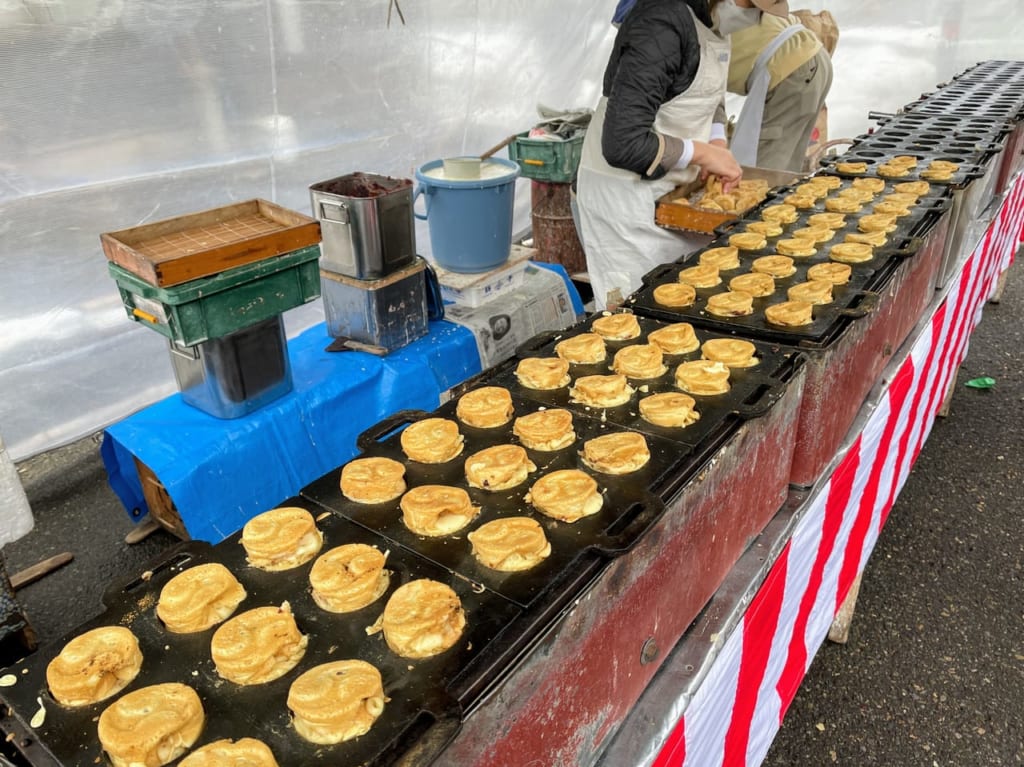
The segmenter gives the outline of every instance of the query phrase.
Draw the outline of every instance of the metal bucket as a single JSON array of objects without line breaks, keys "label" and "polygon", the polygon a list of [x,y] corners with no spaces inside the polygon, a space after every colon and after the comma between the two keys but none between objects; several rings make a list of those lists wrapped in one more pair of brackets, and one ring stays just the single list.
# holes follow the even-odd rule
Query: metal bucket
[{"label": "metal bucket", "polygon": [[322,234],[320,267],[325,270],[357,279],[379,279],[411,263],[415,256],[415,235],[412,211],[412,181],[365,173],[358,172],[310,185],[310,195],[313,214],[320,221]]}]

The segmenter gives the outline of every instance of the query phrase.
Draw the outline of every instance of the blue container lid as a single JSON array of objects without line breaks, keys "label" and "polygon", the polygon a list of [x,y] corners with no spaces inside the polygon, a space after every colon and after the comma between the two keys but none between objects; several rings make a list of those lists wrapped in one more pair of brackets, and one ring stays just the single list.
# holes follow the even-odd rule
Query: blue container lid
[{"label": "blue container lid", "polygon": [[500,158],[489,158],[481,161],[481,177],[470,179],[451,179],[443,176],[443,159],[434,160],[424,164],[417,169],[415,175],[418,181],[427,185],[453,189],[469,189],[486,188],[506,184],[515,179],[520,173],[519,165],[512,161]]}]

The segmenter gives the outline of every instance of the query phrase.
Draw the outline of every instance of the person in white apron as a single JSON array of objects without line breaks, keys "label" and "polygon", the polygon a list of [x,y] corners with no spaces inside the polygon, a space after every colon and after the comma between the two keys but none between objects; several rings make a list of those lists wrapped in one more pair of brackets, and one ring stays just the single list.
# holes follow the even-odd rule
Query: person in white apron
[{"label": "person in white apron", "polygon": [[[724,142],[724,100],[729,58],[729,41],[711,29],[712,15],[706,0],[639,0],[624,17],[605,79],[605,92],[596,109],[584,142],[577,180],[577,213],[596,309],[603,309],[639,289],[644,275],[658,265],[676,260],[704,245],[708,239],[662,229],[654,221],[656,199],[701,174],[714,173],[728,185],[738,184],[742,172]],[[679,81],[680,72],[696,71],[683,91],[672,94],[672,84]],[[606,135],[608,119],[615,131]],[[623,136],[636,140],[620,142],[615,139]]]},{"label": "person in white apron", "polygon": [[[728,90],[746,97],[731,143],[731,148],[741,165],[799,172],[805,171],[808,144],[832,82],[831,58],[816,35],[801,25],[797,16],[781,17],[752,11],[759,14],[758,24],[748,26],[733,34]],[[759,6],[761,0],[748,0]],[[745,0],[734,0],[739,5]]]}]

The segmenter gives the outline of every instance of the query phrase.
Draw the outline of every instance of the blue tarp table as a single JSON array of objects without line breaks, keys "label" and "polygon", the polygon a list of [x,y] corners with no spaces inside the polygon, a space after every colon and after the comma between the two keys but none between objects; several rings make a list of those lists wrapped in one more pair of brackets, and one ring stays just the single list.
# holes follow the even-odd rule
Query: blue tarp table
[{"label": "blue tarp table", "polygon": [[435,410],[442,393],[480,371],[481,364],[473,334],[464,327],[445,321],[430,322],[428,335],[383,358],[357,351],[325,352],[332,340],[322,322],[289,341],[288,347],[294,387],[292,392],[245,417],[221,420],[191,407],[177,393],[107,428],[100,450],[111,486],[134,519],[149,513],[136,464],[136,459],[156,475],[170,497],[190,537],[216,543],[241,528],[250,518],[297,494],[298,490],[356,455],[356,436],[390,414],[405,409]]},{"label": "blue tarp table", "polygon": [[[403,409],[435,410],[443,393],[482,370],[476,338],[468,328],[443,320],[430,322],[428,335],[382,358],[358,351],[325,352],[332,341],[323,322],[287,342],[294,387],[292,392],[244,417],[224,421],[195,409],[175,394],[106,429],[100,450],[110,485],[134,520],[150,514],[136,461],[146,467],[166,490],[190,538],[216,543],[240,529],[250,518],[297,494],[302,488],[357,455],[356,436],[383,419]],[[565,269],[561,265],[533,262],[562,276],[577,317],[583,314],[583,304]]]}]

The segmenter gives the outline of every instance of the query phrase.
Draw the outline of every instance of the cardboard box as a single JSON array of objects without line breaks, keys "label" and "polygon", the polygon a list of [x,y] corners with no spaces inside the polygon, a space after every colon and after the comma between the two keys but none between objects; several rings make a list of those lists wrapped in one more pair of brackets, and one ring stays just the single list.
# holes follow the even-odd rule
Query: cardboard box
[{"label": "cardboard box", "polygon": [[512,245],[508,260],[500,266],[490,271],[479,273],[463,273],[451,272],[434,264],[434,269],[440,285],[442,299],[446,302],[472,307],[480,306],[497,297],[511,292],[522,285],[525,270],[531,256],[536,251],[517,245]]}]

